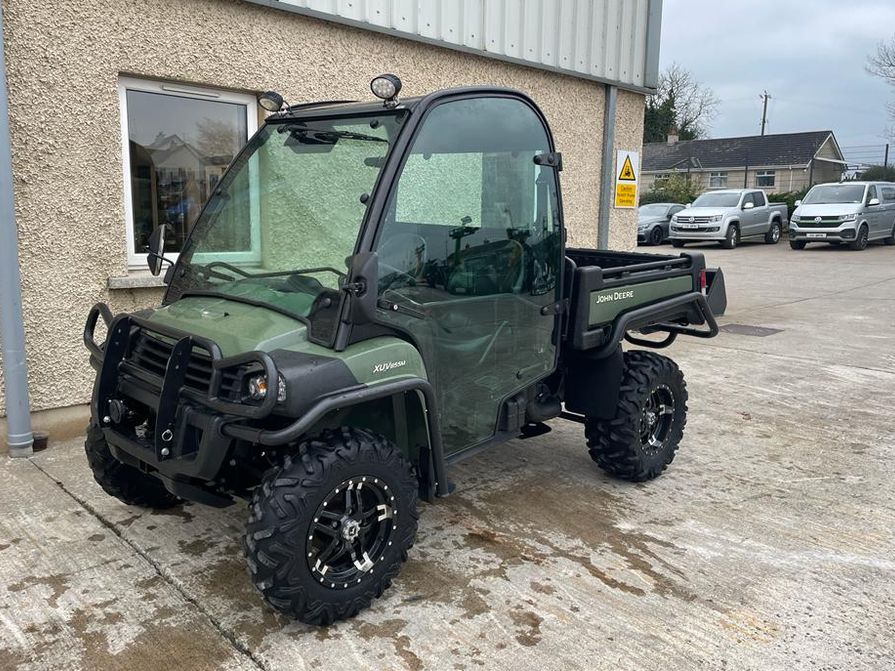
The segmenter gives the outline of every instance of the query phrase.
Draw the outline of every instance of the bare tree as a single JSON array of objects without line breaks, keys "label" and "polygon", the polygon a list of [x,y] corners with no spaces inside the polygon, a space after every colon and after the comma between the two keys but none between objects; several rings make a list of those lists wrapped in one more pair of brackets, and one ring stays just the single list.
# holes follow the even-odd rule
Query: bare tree
[{"label": "bare tree", "polygon": [[675,62],[660,74],[656,96],[660,104],[664,101],[671,101],[675,112],[675,123],[682,139],[694,139],[706,136],[713,120],[717,115],[720,102],[711,88],[697,81],[691,72]]},{"label": "bare tree", "polygon": [[[868,56],[867,68],[868,72],[881,78],[895,88],[895,35],[888,41],[883,41],[878,44],[876,53]],[[889,103],[888,107],[888,111],[891,117],[895,120],[895,103]],[[893,137],[895,137],[895,129],[889,128],[886,132]]]}]

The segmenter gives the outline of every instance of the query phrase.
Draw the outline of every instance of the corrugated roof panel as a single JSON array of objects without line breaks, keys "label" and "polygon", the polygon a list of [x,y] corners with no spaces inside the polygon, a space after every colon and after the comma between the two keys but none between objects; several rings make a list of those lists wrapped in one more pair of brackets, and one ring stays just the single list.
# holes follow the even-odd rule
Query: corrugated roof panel
[{"label": "corrugated roof panel", "polygon": [[581,77],[606,81],[630,88],[643,88],[646,84],[653,85],[658,65],[658,42],[662,0],[247,0],[260,4],[448,47],[479,53],[484,56],[520,62],[536,67],[557,70]]}]

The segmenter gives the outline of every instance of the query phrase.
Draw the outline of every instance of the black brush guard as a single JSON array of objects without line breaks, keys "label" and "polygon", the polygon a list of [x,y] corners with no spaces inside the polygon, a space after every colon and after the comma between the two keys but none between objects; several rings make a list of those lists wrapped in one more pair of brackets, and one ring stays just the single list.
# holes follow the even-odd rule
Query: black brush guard
[{"label": "black brush guard", "polygon": [[[133,315],[124,314],[114,317],[106,304],[97,304],[90,311],[84,330],[84,342],[91,355],[91,363],[98,371],[92,402],[92,411],[117,457],[127,463],[144,462],[168,477],[179,475],[209,480],[215,477],[226,454],[226,446],[230,441],[221,431],[224,423],[236,419],[258,420],[270,414],[276,403],[276,393],[269,393],[258,405],[234,402],[221,397],[223,371],[251,369],[266,375],[272,390],[276,388],[279,372],[268,353],[256,351],[225,358],[218,345],[211,340],[157,324]],[[123,397],[134,399],[153,410],[156,415],[152,441],[116,430],[111,411],[113,402],[122,402]],[[174,342],[162,377],[128,360],[134,338],[141,332],[164,337]],[[207,390],[186,385],[190,362],[197,349],[207,354],[212,368]],[[99,346],[93,336],[100,316],[108,328],[105,346]],[[201,431],[201,442],[197,445],[190,438],[195,430]]]}]

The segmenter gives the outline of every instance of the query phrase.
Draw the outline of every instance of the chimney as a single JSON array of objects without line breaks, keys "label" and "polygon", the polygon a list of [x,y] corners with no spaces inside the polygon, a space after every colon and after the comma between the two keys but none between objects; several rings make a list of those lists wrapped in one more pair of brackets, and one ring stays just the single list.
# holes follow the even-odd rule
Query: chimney
[{"label": "chimney", "polygon": [[669,146],[674,145],[679,141],[679,132],[676,127],[672,127],[669,132],[667,136],[667,143]]}]

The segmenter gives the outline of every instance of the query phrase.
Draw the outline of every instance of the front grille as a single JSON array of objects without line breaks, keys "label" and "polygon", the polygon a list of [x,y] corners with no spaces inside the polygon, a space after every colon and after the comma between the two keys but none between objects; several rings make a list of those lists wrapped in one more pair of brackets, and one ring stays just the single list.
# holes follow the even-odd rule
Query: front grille
[{"label": "front grille", "polygon": [[[839,226],[840,224],[845,223],[841,216],[833,215],[829,216],[811,217],[801,217],[795,220],[796,224],[801,227],[809,227],[834,228]],[[819,217],[820,221],[816,221]]]},{"label": "front grille", "polygon": [[[140,330],[133,336],[131,350],[127,358],[131,364],[163,379],[173,347],[173,342]],[[208,393],[212,374],[212,361],[210,355],[200,348],[194,348],[188,364],[185,385],[203,393]],[[226,371],[222,371],[220,397],[229,400],[238,400],[241,394],[241,385],[242,373],[238,371]]]},{"label": "front grille", "polygon": [[687,216],[685,217],[678,217],[676,224],[706,224],[710,222],[712,217],[708,216]]}]

